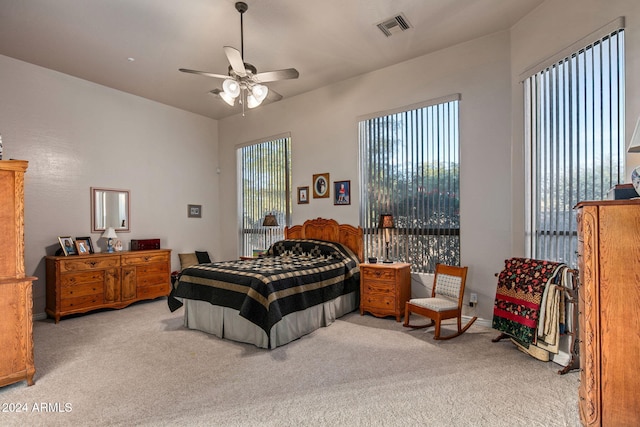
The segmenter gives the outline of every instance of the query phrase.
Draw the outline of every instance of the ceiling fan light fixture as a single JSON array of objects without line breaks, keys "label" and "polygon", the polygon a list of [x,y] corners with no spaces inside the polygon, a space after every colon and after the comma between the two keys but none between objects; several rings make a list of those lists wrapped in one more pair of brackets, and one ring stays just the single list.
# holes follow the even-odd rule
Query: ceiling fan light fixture
[{"label": "ceiling fan light fixture", "polygon": [[240,93],[240,86],[236,80],[230,79],[226,79],[223,83],[223,87],[224,93],[225,93],[229,96],[234,99],[238,97]]},{"label": "ceiling fan light fixture", "polygon": [[236,98],[237,97],[233,97],[226,92],[225,91],[221,91],[219,94],[220,98],[222,98],[228,105],[233,106],[234,106]]},{"label": "ceiling fan light fixture", "polygon": [[252,108],[254,108],[260,105],[262,101],[259,101],[253,94],[249,93],[247,96],[247,107],[251,109]]},{"label": "ceiling fan light fixture", "polygon": [[256,100],[260,103],[265,99],[268,93],[268,87],[264,85],[259,84],[255,84],[257,85],[254,85],[251,91]]}]

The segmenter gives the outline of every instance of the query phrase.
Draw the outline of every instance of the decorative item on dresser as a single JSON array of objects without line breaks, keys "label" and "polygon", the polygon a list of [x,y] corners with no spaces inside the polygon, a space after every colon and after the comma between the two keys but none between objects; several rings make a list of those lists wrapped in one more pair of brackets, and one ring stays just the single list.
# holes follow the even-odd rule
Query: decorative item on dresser
[{"label": "decorative item on dresser", "polygon": [[366,311],[377,317],[383,317],[391,315],[395,316],[398,323],[405,312],[405,303],[410,299],[411,289],[410,264],[406,263],[400,263],[370,264],[364,263],[360,265],[361,273],[361,289],[360,314],[363,315]]},{"label": "decorative item on dresser", "polygon": [[58,322],[62,316],[79,313],[83,313],[100,308],[123,308],[137,301],[166,296],[170,293],[170,256],[171,250],[167,249],[88,254],[71,257],[46,256],[47,281],[46,286],[46,313]]},{"label": "decorative item on dresser", "polygon": [[640,199],[628,200],[586,201],[577,204],[578,246],[578,265],[580,277],[579,298],[580,377],[579,396],[579,407],[581,422],[586,426],[637,426],[640,419],[640,380],[636,363],[640,357],[640,318],[638,311],[640,300]]},{"label": "decorative item on dresser", "polygon": [[37,278],[25,276],[24,255],[24,175],[28,165],[27,161],[14,160],[0,161],[0,217],[0,235],[3,239],[0,251],[0,387],[25,380],[29,386],[34,384],[33,377],[35,373],[33,350],[32,283]]}]

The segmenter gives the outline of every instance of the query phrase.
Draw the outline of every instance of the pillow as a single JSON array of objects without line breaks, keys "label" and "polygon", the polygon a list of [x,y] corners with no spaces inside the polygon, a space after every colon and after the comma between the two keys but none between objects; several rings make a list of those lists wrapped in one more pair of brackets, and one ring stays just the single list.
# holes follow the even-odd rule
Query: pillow
[{"label": "pillow", "polygon": [[188,267],[199,264],[199,261],[195,253],[186,253],[182,254],[179,254],[180,263],[181,265],[181,269],[187,268]]},{"label": "pillow", "polygon": [[199,264],[206,263],[210,263],[212,262],[209,255],[207,251],[195,251],[195,254],[197,258]]}]

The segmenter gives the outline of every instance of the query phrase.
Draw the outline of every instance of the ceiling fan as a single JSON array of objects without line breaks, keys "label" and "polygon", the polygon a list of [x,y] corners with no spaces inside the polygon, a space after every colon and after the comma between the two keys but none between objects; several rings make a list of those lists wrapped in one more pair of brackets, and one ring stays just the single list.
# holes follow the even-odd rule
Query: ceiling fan
[{"label": "ceiling fan", "polygon": [[229,62],[228,75],[217,74],[208,72],[179,68],[181,72],[196,74],[214,78],[223,79],[222,89],[215,88],[209,92],[220,97],[228,104],[234,106],[237,98],[242,105],[244,114],[245,103],[248,108],[254,108],[258,106],[267,98],[273,102],[283,99],[281,95],[267,87],[263,83],[289,79],[295,79],[299,77],[299,72],[294,68],[258,73],[256,67],[244,61],[243,16],[249,6],[244,2],[235,2],[235,8],[240,14],[241,40],[241,52],[230,46],[224,46],[224,51]]}]

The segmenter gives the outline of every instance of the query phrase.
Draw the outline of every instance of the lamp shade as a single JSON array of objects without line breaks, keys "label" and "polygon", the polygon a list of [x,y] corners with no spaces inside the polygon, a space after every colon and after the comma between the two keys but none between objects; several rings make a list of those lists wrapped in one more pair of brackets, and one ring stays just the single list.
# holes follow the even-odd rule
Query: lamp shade
[{"label": "lamp shade", "polygon": [[394,228],[394,224],[393,215],[391,214],[381,214],[379,219],[378,228],[381,229]]},{"label": "lamp shade", "polygon": [[107,239],[113,239],[117,238],[117,235],[114,228],[112,227],[107,227],[101,237]]},{"label": "lamp shade", "polygon": [[277,221],[276,216],[272,214],[267,214],[265,217],[262,225],[271,227],[279,225]]},{"label": "lamp shade", "polygon": [[631,153],[636,153],[640,152],[640,117],[639,117],[637,122],[633,133],[631,139],[630,144],[628,148],[628,152]]}]

